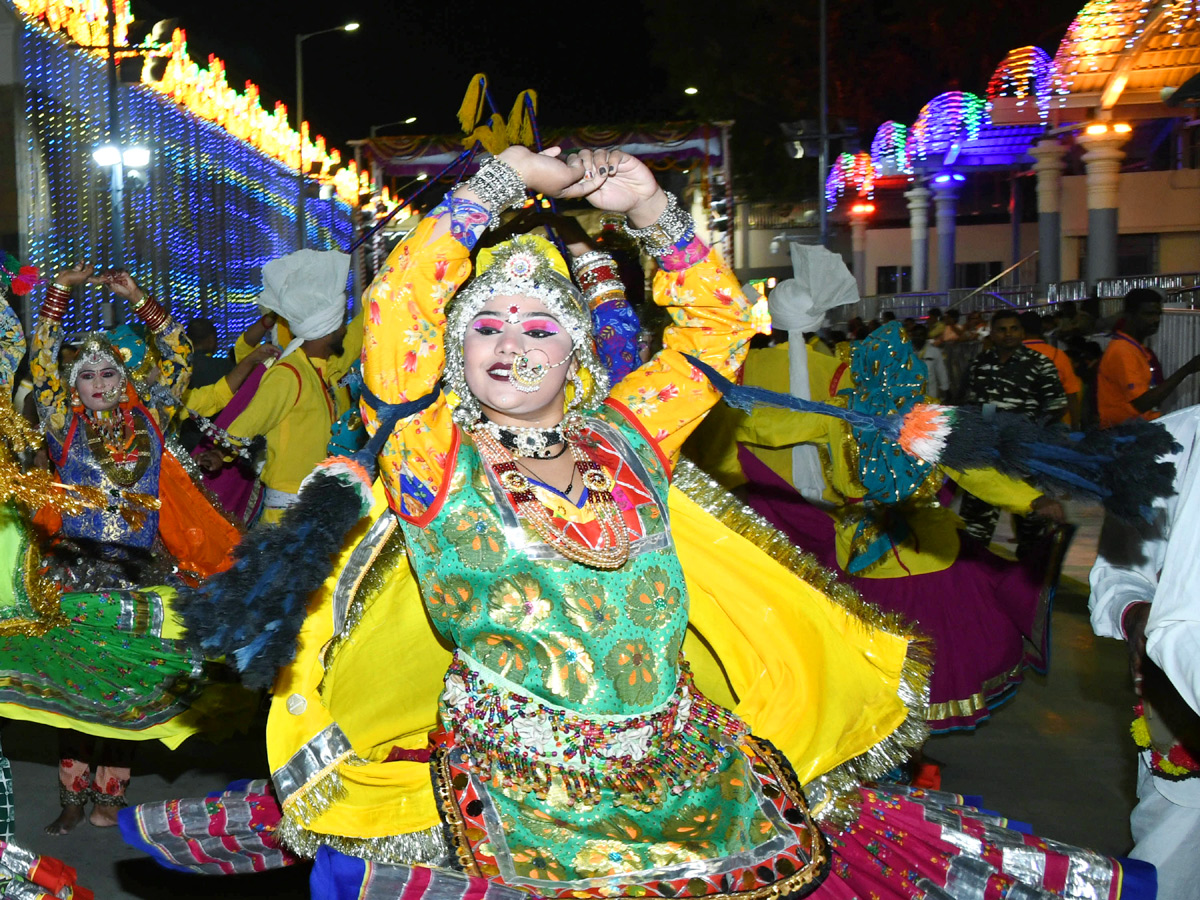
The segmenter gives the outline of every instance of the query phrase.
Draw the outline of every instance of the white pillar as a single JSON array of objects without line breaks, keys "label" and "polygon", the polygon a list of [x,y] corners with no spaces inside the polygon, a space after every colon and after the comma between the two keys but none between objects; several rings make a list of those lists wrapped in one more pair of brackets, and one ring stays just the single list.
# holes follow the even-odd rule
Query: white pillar
[{"label": "white pillar", "polygon": [[957,191],[959,183],[952,179],[941,183],[935,182],[934,197],[939,243],[939,274],[937,290],[948,291],[954,287],[956,252],[956,211]]},{"label": "white pillar", "polygon": [[870,213],[852,211],[850,215],[852,246],[853,271],[857,284],[860,297],[867,295],[866,248],[866,233]]},{"label": "white pillar", "polygon": [[928,205],[931,194],[929,190],[918,184],[904,194],[907,201],[910,217],[910,231],[912,252],[911,265],[911,287],[913,291],[927,291],[928,249]]},{"label": "white pillar", "polygon": [[1129,138],[1129,133],[1118,133],[1109,128],[1100,134],[1081,133],[1076,140],[1085,150],[1082,159],[1086,168],[1088,219],[1087,280],[1091,286],[1101,279],[1117,276],[1118,194],[1120,166],[1125,154],[1121,148]]},{"label": "white pillar", "polygon": [[1064,156],[1068,148],[1054,139],[1043,139],[1029,149],[1029,153],[1035,160],[1034,170],[1037,176],[1038,224],[1039,247],[1038,266],[1039,281],[1044,284],[1061,281],[1061,208],[1062,174],[1065,168]]}]

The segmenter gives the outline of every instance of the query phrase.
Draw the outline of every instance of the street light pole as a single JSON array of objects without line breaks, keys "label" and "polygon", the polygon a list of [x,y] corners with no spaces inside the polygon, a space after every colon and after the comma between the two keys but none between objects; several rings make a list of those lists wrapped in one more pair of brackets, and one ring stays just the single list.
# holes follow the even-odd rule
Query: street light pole
[{"label": "street light pole", "polygon": [[417,120],[415,116],[410,116],[403,120],[397,120],[390,122],[383,123],[371,126],[369,135],[371,139],[377,136],[380,129],[394,125],[398,125],[402,124],[407,125],[413,124]]},{"label": "street light pole", "polygon": [[304,120],[303,55],[303,42],[309,38],[324,34],[342,31],[347,32],[357,31],[360,26],[358,22],[350,22],[344,25],[309,33],[295,34],[296,93],[296,108],[297,112],[296,127],[298,135],[299,151],[298,170],[299,186],[296,212],[297,234],[297,243],[299,250],[306,246],[306,229],[305,214],[307,173],[305,169],[303,156],[304,148],[303,124]]},{"label": "street light pole", "polygon": [[302,44],[307,35],[297,34],[295,40],[296,85],[297,99],[296,103],[297,111],[296,127],[298,136],[298,146],[299,152],[297,168],[298,174],[298,195],[296,211],[297,241],[297,249],[303,249],[306,245],[305,205],[306,201],[306,175],[303,156],[304,144],[303,126],[304,116],[303,98],[304,94]]},{"label": "street light pole", "polygon": [[819,45],[819,120],[820,142],[818,202],[819,218],[819,234],[821,246],[828,247],[828,214],[825,193],[829,162],[828,99],[827,72],[828,67],[827,54],[827,0],[820,0]]},{"label": "street light pole", "polygon": [[[109,176],[111,237],[111,263],[114,268],[120,268],[124,265],[125,245],[124,165],[119,159],[110,168]],[[116,53],[117,1],[113,0],[109,5],[108,51],[109,87],[108,96],[109,142],[119,141],[121,134],[118,103],[119,73]],[[110,297],[100,303],[103,325],[106,329],[116,326],[117,306]]]}]

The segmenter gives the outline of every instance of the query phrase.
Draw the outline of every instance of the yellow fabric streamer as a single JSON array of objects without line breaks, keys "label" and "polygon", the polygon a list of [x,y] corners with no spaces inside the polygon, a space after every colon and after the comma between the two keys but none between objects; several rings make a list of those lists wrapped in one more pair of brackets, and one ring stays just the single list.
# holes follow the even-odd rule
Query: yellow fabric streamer
[{"label": "yellow fabric streamer", "polygon": [[471,134],[482,116],[487,80],[485,73],[476,73],[471,79],[458,113],[458,120],[464,133]]},{"label": "yellow fabric streamer", "polygon": [[[506,137],[509,145],[518,145],[533,146],[535,142],[533,119],[537,111],[537,93],[532,90],[526,90],[518,94],[508,118]],[[526,105],[527,98],[530,105]]]}]

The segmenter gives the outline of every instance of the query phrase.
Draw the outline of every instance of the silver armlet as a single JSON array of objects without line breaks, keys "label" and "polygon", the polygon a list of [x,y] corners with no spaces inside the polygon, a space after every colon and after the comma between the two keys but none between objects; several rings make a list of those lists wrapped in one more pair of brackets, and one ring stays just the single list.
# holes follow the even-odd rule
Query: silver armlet
[{"label": "silver armlet", "polygon": [[666,195],[668,199],[667,205],[655,223],[644,228],[634,228],[626,224],[625,231],[631,237],[637,240],[648,254],[658,257],[669,254],[681,240],[695,233],[695,225],[692,216],[685,210],[681,208],[675,195],[669,192]]},{"label": "silver armlet", "polygon": [[464,185],[474,192],[491,213],[489,228],[494,228],[498,224],[500,215],[507,210],[522,205],[526,197],[526,185],[515,169],[497,157],[491,157],[481,163],[477,172]]}]

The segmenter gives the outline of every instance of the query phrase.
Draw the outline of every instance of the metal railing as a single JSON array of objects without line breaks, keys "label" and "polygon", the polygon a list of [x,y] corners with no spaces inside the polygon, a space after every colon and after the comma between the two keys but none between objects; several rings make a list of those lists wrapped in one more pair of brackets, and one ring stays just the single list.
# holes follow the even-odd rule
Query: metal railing
[{"label": "metal railing", "polygon": [[989,312],[1004,308],[1031,309],[1069,301],[1078,302],[1093,296],[1100,299],[1101,317],[1119,313],[1121,300],[1129,290],[1140,287],[1156,287],[1166,292],[1168,308],[1200,309],[1200,272],[1120,277],[1100,280],[1091,292],[1086,282],[1078,280],[1046,284],[1030,284],[982,289],[971,288],[877,295],[838,309],[838,317],[843,323],[856,316],[868,321],[875,319],[884,311],[893,311],[898,318],[926,316],[931,309],[957,309],[964,313],[977,311]]},{"label": "metal railing", "polygon": [[743,216],[744,228],[768,230],[799,228],[816,228],[818,223],[818,211],[816,203],[778,203],[758,202],[740,204],[739,209]]}]

